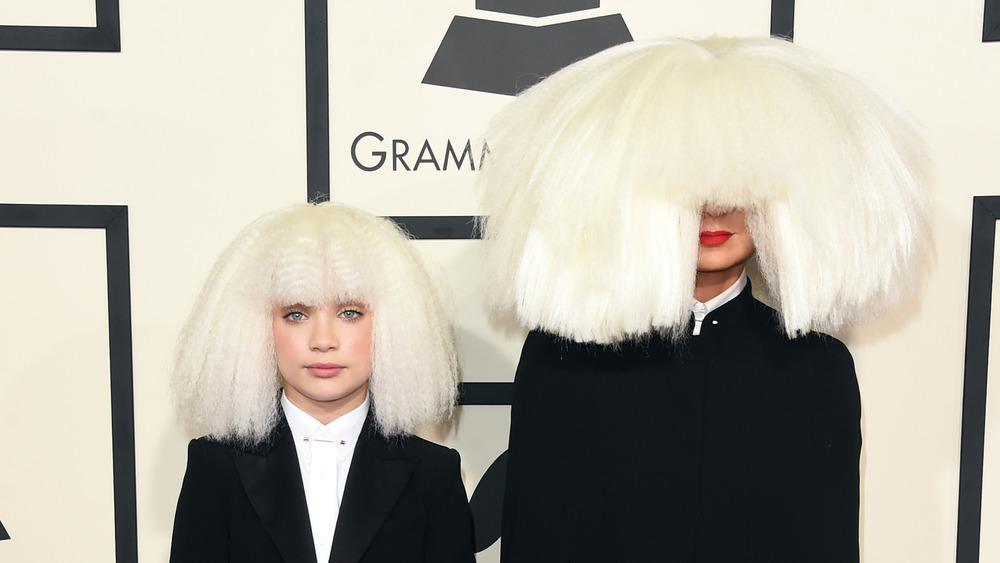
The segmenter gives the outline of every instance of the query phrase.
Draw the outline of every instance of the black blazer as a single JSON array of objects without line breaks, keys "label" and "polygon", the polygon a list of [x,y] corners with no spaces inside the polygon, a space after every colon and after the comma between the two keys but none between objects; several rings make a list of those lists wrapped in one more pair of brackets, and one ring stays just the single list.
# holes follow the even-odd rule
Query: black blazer
[{"label": "black blazer", "polygon": [[[316,558],[303,485],[291,432],[283,415],[269,440],[249,451],[203,438],[189,442],[188,462],[175,516],[170,557],[172,563],[220,562],[285,563],[313,563]],[[459,454],[455,451],[413,436],[388,440],[373,430],[370,417],[364,424],[348,474],[330,559],[332,563],[421,562],[474,562],[472,519],[460,474]]]},{"label": "black blazer", "polygon": [[736,298],[708,315],[699,336],[676,341],[654,334],[613,345],[579,344],[534,331],[525,342],[515,378],[502,531],[502,560],[512,563],[586,562],[841,563],[858,562],[860,398],[851,355],[837,339],[813,332],[791,340],[783,333],[774,310],[753,299],[749,286]]}]

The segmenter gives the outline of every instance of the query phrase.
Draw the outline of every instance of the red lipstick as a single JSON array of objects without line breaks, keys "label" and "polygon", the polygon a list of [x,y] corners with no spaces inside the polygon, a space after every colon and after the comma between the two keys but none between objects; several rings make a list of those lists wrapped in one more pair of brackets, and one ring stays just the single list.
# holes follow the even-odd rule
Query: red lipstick
[{"label": "red lipstick", "polygon": [[721,230],[719,231],[703,231],[699,233],[699,239],[701,244],[707,246],[717,246],[723,244],[733,236],[733,233],[728,231]]},{"label": "red lipstick", "polygon": [[311,374],[317,377],[326,378],[332,377],[338,374],[342,370],[344,369],[344,366],[333,363],[326,363],[320,362],[307,365],[306,368]]}]

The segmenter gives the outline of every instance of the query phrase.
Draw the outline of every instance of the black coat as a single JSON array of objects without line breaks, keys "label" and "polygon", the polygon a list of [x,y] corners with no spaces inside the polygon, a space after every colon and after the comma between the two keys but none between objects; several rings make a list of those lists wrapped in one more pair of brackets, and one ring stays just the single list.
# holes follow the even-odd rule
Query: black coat
[{"label": "black coat", "polygon": [[[204,438],[190,441],[187,466],[174,523],[170,559],[172,563],[220,562],[275,563],[315,563],[316,557],[303,485],[291,431],[283,417],[269,440],[250,452]],[[369,418],[362,429],[346,482],[330,559],[332,563],[474,562],[472,520],[460,473],[458,452],[415,437],[387,440],[373,430]]]},{"label": "black coat", "polygon": [[738,297],[707,316],[700,335],[674,343],[655,335],[614,346],[573,343],[541,332],[531,332],[524,345],[515,380],[502,534],[502,559],[509,563],[542,562],[838,562],[858,562],[860,398],[851,355],[838,339],[815,333],[789,340],[780,329],[775,311],[752,299],[749,286]]}]

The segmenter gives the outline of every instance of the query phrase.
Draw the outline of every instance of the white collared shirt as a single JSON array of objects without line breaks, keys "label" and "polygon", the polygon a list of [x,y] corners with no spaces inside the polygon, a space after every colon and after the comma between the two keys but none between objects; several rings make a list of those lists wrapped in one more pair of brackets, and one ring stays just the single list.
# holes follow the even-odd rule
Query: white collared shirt
[{"label": "white collared shirt", "polygon": [[747,285],[748,279],[745,269],[736,282],[717,296],[704,303],[698,301],[694,298],[691,309],[694,320],[694,324],[692,335],[696,336],[700,335],[701,327],[703,321],[707,315],[733,299],[740,294]]},{"label": "white collared shirt", "polygon": [[363,403],[355,409],[324,425],[290,402],[282,391],[281,404],[295,443],[315,548],[318,563],[325,563],[329,560],[341,502],[353,456],[371,402],[367,393]]}]

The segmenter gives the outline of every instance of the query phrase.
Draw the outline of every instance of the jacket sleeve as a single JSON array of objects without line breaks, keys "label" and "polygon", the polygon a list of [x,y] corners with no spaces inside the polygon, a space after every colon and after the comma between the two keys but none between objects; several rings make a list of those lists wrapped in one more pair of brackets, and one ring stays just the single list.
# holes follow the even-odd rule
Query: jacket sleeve
[{"label": "jacket sleeve", "polygon": [[799,560],[849,562],[859,560],[859,460],[862,443],[860,424],[861,412],[860,395],[852,357],[846,347],[838,341],[829,339],[824,350],[816,355],[814,378],[819,383],[800,405],[798,441],[792,459],[789,481],[797,509],[789,516],[788,539],[792,552],[802,556]]},{"label": "jacket sleeve", "polygon": [[436,480],[436,485],[428,501],[428,515],[424,561],[439,563],[461,563],[474,562],[474,536],[472,516],[466,491],[461,478],[459,453],[449,448],[446,453],[443,465]]},{"label": "jacket sleeve", "polygon": [[193,440],[189,443],[187,465],[174,519],[169,562],[174,563],[229,562],[229,533],[226,512],[226,504],[222,498],[224,489],[219,482],[221,473],[228,464],[227,453],[221,446],[202,440]]}]

